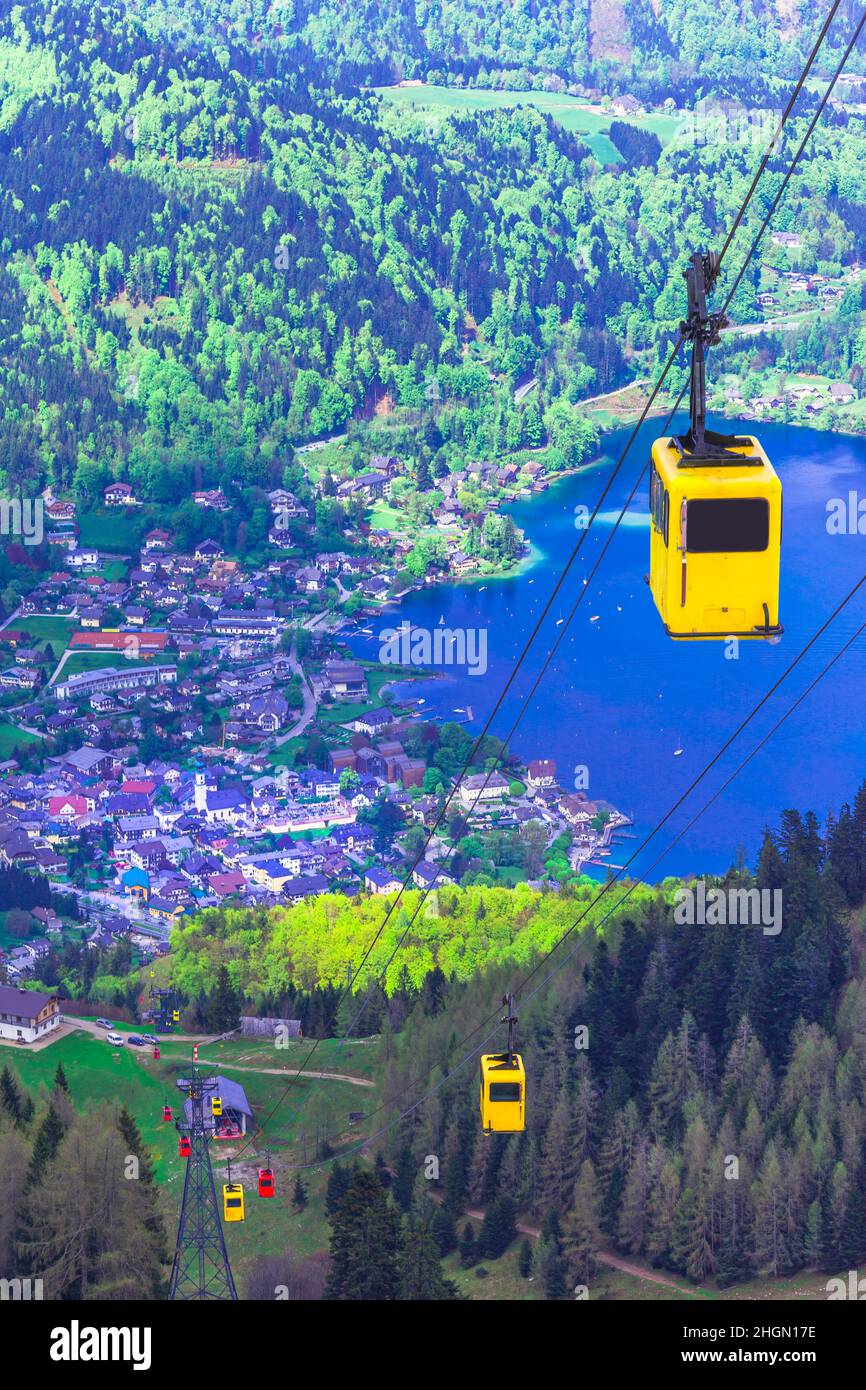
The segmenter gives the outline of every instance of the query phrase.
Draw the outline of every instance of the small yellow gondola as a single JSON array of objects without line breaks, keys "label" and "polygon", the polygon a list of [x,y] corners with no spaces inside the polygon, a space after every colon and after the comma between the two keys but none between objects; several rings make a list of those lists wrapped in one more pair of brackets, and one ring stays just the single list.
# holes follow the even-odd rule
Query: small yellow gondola
[{"label": "small yellow gondola", "polygon": [[215,1095],[211,1100],[211,1112],[213,1117],[221,1117],[223,1113],[223,1107],[221,1097]]},{"label": "small yellow gondola", "polygon": [[768,638],[781,632],[779,621],[779,588],[782,499],[781,483],[758,440],[751,436],[737,437],[726,462],[710,459],[697,465],[672,439],[659,439],[653,444],[650,486],[651,537],[650,548],[650,583],[652,596],[669,636],[680,639]]},{"label": "small yellow gondola", "polygon": [[507,1011],[502,1020],[508,1027],[508,1050],[503,1054],[483,1054],[480,1059],[480,1106],[482,1125],[486,1132],[501,1133],[515,1133],[525,1129],[525,1110],[526,1080],[522,1057],[514,1051],[514,1029],[518,1020],[513,1008],[514,1000],[513,994],[503,998]]},{"label": "small yellow gondola", "polygon": [[223,1213],[225,1222],[238,1222],[245,1220],[244,1199],[244,1190],[242,1185],[238,1183],[225,1183],[223,1187]]},{"label": "small yellow gondola", "polygon": [[520,1054],[507,1054],[481,1055],[480,1098],[482,1125],[486,1131],[500,1133],[522,1132],[525,1127],[525,1072]]}]

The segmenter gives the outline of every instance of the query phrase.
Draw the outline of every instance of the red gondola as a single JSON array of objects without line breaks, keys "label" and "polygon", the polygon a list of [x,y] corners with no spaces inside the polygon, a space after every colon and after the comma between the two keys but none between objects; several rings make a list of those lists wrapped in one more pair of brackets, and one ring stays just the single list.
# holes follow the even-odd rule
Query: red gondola
[{"label": "red gondola", "polygon": [[159,1060],[161,1056],[161,1052],[159,1046],[154,1046],[153,1051],[153,1060]]},{"label": "red gondola", "polygon": [[168,1105],[164,1105],[162,1115],[163,1122],[170,1122],[172,1119],[172,1108]]},{"label": "red gondola", "polygon": [[188,1158],[191,1156],[191,1142],[189,1137],[185,1136],[181,1136],[179,1140],[179,1157]]},{"label": "red gondola", "polygon": [[275,1197],[275,1183],[273,1170],[270,1168],[259,1169],[258,1178],[258,1193],[261,1198],[271,1198]]}]

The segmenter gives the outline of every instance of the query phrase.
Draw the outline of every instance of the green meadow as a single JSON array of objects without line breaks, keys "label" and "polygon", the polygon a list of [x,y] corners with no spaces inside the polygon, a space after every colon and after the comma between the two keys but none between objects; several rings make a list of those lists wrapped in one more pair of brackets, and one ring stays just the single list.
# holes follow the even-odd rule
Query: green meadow
[{"label": "green meadow", "polygon": [[[604,164],[622,162],[622,157],[611,142],[608,134],[612,120],[620,119],[612,113],[591,109],[586,102],[564,93],[500,90],[477,88],[464,89],[423,84],[405,87],[387,86],[372,89],[385,101],[402,110],[422,112],[434,121],[444,119],[452,114],[497,109],[512,109],[520,105],[529,105],[550,116],[564,129],[582,137],[597,159]],[[629,122],[657,134],[663,145],[671,140],[681,122],[681,117],[659,113],[650,113]]]}]

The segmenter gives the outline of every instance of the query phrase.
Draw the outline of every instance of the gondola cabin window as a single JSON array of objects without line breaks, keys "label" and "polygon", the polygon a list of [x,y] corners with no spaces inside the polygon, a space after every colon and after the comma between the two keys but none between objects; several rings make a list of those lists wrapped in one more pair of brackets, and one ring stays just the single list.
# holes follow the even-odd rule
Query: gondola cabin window
[{"label": "gondola cabin window", "polygon": [[762,552],[768,548],[770,527],[770,511],[768,501],[763,498],[737,498],[733,499],[691,499],[688,503],[688,548],[690,553],[739,553]]}]

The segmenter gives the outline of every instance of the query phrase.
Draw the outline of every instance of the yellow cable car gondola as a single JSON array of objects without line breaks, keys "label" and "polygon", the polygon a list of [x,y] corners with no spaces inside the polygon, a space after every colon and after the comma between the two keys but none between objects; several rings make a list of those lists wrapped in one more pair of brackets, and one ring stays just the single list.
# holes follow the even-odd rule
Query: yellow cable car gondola
[{"label": "yellow cable car gondola", "polygon": [[180,1012],[176,1009],[172,1011],[172,1019],[174,1023],[178,1023],[180,1020]]},{"label": "yellow cable car gondola", "polygon": [[782,515],[782,485],[759,441],[753,436],[725,436],[705,429],[705,353],[727,321],[722,314],[708,314],[706,298],[719,273],[719,257],[695,255],[688,271],[689,320],[680,327],[684,338],[692,342],[690,429],[686,436],[660,439],[653,444],[650,477],[651,540],[649,585],[669,637],[686,640],[777,637],[783,630],[779,622],[779,586]]},{"label": "yellow cable car gondola", "polygon": [[244,1190],[242,1184],[229,1182],[223,1185],[223,1213],[225,1222],[239,1222],[245,1220],[244,1197]]},{"label": "yellow cable car gondola", "polygon": [[221,1117],[223,1113],[223,1107],[221,1097],[217,1096],[211,1097],[211,1112],[213,1117]]},{"label": "yellow cable car gondola", "polygon": [[514,995],[508,995],[502,999],[508,1011],[501,1021],[508,1025],[508,1047],[504,1054],[483,1054],[480,1059],[480,1105],[482,1126],[486,1132],[503,1133],[515,1133],[525,1129],[525,1105],[526,1083],[524,1067],[521,1056],[513,1050],[514,1028],[518,1020],[513,1008]]}]

